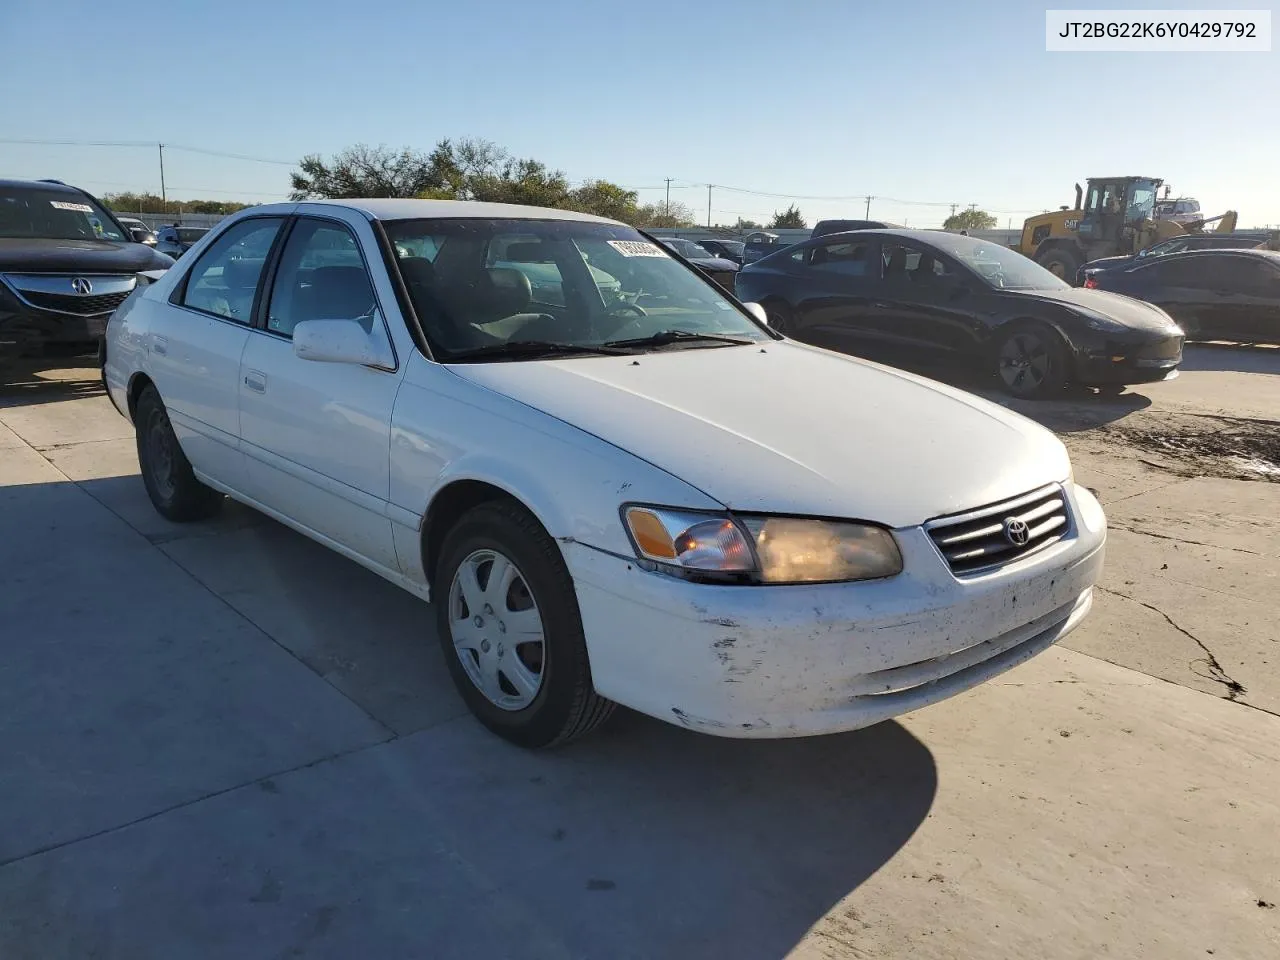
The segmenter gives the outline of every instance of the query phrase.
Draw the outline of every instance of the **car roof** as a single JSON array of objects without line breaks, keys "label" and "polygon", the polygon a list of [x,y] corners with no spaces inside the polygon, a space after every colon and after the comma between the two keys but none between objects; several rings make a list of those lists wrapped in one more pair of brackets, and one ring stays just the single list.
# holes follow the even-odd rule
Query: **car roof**
[{"label": "car roof", "polygon": [[40,180],[0,179],[0,188],[36,188],[78,195],[85,193],[78,188],[59,182]]},{"label": "car roof", "polygon": [[1198,250],[1190,250],[1172,255],[1180,260],[1194,258],[1220,259],[1226,257],[1248,257],[1265,259],[1280,266],[1280,251],[1265,250],[1253,248],[1206,248]]},{"label": "car roof", "polygon": [[806,242],[830,242],[835,238],[847,236],[856,236],[862,239],[869,236],[884,237],[895,237],[912,240],[930,246],[935,246],[940,242],[939,237],[955,237],[977,241],[983,238],[968,236],[962,237],[957,233],[901,228],[870,228],[857,230],[836,232],[813,238]]},{"label": "car roof", "polygon": [[[618,221],[569,210],[511,204],[467,201],[383,198],[368,199],[306,200],[302,204],[340,207],[363,212],[373,220],[433,219],[513,219],[577,221],[621,225]],[[255,214],[283,212],[296,208],[297,203],[258,206],[251,208]]]}]

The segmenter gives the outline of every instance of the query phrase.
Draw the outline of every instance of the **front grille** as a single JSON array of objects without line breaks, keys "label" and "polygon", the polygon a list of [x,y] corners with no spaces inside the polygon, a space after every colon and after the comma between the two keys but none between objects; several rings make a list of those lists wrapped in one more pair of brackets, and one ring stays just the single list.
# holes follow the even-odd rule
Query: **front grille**
[{"label": "front grille", "polygon": [[954,573],[958,575],[972,574],[1003,565],[1043,549],[1067,536],[1071,529],[1070,516],[1064,491],[1059,485],[1054,484],[1015,498],[962,514],[937,519],[926,524],[926,530]]},{"label": "front grille", "polygon": [[111,312],[127,298],[131,291],[86,296],[70,295],[31,291],[22,291],[22,296],[31,306],[82,316],[92,316]]}]

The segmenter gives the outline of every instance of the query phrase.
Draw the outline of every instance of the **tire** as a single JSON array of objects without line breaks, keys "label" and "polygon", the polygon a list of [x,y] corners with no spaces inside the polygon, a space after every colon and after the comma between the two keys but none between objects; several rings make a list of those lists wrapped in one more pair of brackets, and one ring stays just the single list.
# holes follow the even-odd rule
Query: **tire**
[{"label": "tire", "polygon": [[222,506],[223,495],[200,482],[196,477],[176,438],[163,403],[156,389],[150,385],[145,387],[136,405],[134,416],[138,458],[143,481],[151,501],[158,512],[167,519],[176,522],[187,522],[206,519],[216,514]]},{"label": "tire", "polygon": [[[455,685],[475,717],[492,732],[526,749],[557,746],[590,732],[610,717],[615,705],[595,693],[575,590],[558,546],[529,512],[509,501],[489,501],[464,514],[445,537],[436,573],[434,602],[440,643]],[[505,570],[504,589],[491,579]],[[537,640],[511,642],[508,638],[537,635]]]},{"label": "tire", "polygon": [[1065,247],[1058,246],[1052,248],[1036,258],[1039,264],[1069,284],[1075,285],[1078,272],[1083,263],[1075,252]]},{"label": "tire", "polygon": [[769,327],[776,332],[790,338],[794,338],[794,324],[790,309],[781,302],[774,301],[765,304]]},{"label": "tire", "polygon": [[1047,399],[1062,393],[1067,381],[1067,354],[1061,338],[1050,328],[1038,324],[1017,326],[1002,335],[996,343],[995,354],[995,372],[1002,388],[1012,396],[1023,399]]}]

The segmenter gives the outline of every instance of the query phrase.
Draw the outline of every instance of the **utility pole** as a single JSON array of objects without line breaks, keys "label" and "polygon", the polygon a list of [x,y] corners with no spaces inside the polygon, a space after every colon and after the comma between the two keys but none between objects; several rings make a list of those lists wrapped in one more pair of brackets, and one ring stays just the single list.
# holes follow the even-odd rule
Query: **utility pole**
[{"label": "utility pole", "polygon": [[711,212],[712,196],[712,185],[708,183],[708,196],[707,219],[707,225],[708,229],[711,227],[712,211]]},{"label": "utility pole", "polygon": [[870,203],[873,198],[869,195],[865,197],[866,202],[866,206],[865,210],[864,219],[869,219]]},{"label": "utility pole", "polygon": [[958,205],[955,203],[950,203],[950,216],[954,217]]},{"label": "utility pole", "polygon": [[163,144],[158,142],[159,154],[160,173],[162,196],[162,204],[167,202],[164,171]]},{"label": "utility pole", "polygon": [[669,217],[670,209],[670,185],[673,179],[674,178],[665,178],[666,188],[665,215]]}]

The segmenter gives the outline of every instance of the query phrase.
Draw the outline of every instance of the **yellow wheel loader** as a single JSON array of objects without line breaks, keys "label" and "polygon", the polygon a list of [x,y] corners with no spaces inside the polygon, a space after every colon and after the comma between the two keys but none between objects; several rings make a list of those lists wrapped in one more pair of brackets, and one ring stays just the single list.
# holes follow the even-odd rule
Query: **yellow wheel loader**
[{"label": "yellow wheel loader", "polygon": [[1235,211],[1183,225],[1153,217],[1158,189],[1163,182],[1160,178],[1128,176],[1120,177],[1089,178],[1086,192],[1077,184],[1074,210],[1063,207],[1058,211],[1027,218],[1017,249],[1066,281],[1075,282],[1078,270],[1084,263],[1104,257],[1133,254],[1157,242],[1179,235],[1204,232],[1206,225],[1216,222],[1215,232],[1230,233],[1236,229],[1238,215]]}]

